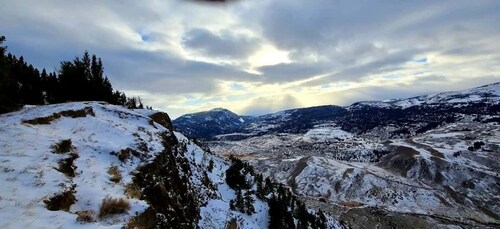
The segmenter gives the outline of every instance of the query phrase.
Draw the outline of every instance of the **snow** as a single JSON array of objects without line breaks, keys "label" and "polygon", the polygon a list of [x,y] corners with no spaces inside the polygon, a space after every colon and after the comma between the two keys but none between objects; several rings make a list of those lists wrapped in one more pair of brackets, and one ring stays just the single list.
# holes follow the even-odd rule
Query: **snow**
[{"label": "snow", "polygon": [[[94,223],[82,224],[76,223],[76,217],[75,212],[82,210],[92,210],[97,213],[102,200],[107,196],[127,198],[124,195],[124,184],[131,181],[130,173],[137,167],[139,161],[131,161],[127,163],[121,163],[116,156],[109,154],[125,148],[136,148],[133,133],[137,133],[140,138],[146,138],[146,131],[156,132],[165,130],[160,127],[148,125],[148,118],[120,107],[94,102],[90,103],[70,103],[59,105],[28,107],[20,111],[0,116],[0,166],[4,172],[0,174],[0,179],[4,181],[0,189],[0,217],[7,220],[0,223],[0,228],[66,228],[70,227],[93,228],[117,228],[122,227],[115,222],[125,223],[130,216],[142,211],[148,206],[146,202],[135,199],[128,199],[131,205],[131,209],[127,213],[102,219]],[[68,154],[53,154],[50,147],[59,141],[70,138],[75,148],[72,152],[80,156],[73,162],[76,167],[76,176],[71,178],[56,170],[59,159],[68,158]],[[48,211],[42,201],[75,185],[75,196],[78,201],[72,205],[69,212],[59,211]],[[97,117],[90,116],[79,118],[62,117],[53,121],[48,125],[32,125],[24,123],[22,121],[52,114],[61,111],[82,109],[91,106]],[[109,176],[106,172],[110,165],[118,165],[123,177],[122,181],[117,184],[110,181]],[[162,147],[158,138],[153,141],[149,145],[153,152],[159,152]],[[138,131],[137,127],[142,127],[144,131]]]},{"label": "snow", "polygon": [[[130,110],[122,107],[96,102],[75,102],[70,103],[42,106],[28,106],[17,112],[0,115],[0,179],[3,183],[0,187],[0,218],[5,219],[0,221],[0,228],[122,228],[128,221],[130,217],[145,210],[149,205],[144,201],[126,197],[124,193],[125,185],[130,182],[137,167],[150,161],[164,149],[159,134],[168,130],[157,124],[152,124],[147,116],[153,111],[143,110]],[[199,189],[200,201],[207,201],[201,208],[200,228],[223,228],[226,223],[233,218],[237,219],[240,228],[267,228],[268,220],[268,205],[257,198],[254,204],[257,213],[249,215],[229,210],[229,201],[235,197],[235,192],[226,185],[224,176],[228,166],[227,162],[215,155],[209,154],[178,132],[173,132],[178,140],[186,144],[186,156],[190,163],[192,174],[189,181]],[[71,139],[74,148],[71,152],[80,155],[75,161],[75,177],[68,177],[57,170],[59,160],[69,157],[69,153],[57,154],[52,153],[51,146],[64,139]],[[101,201],[107,196],[127,199],[132,207],[126,213],[114,215],[101,219],[97,217]],[[49,211],[43,201],[73,187],[76,200],[68,211]],[[27,124],[22,121],[48,116],[63,111],[84,109],[91,107],[96,116],[76,117],[60,117],[47,124]],[[135,157],[124,162],[120,161],[117,156],[110,154],[128,148],[140,151],[137,143],[143,143],[147,145],[149,157],[141,159]],[[210,161],[214,161],[214,169],[207,175],[216,188],[216,197],[209,197],[208,190],[202,186],[202,178]],[[93,210],[95,222],[82,224],[76,221],[76,211]],[[110,181],[106,170],[113,165],[117,166],[123,178],[118,184]]]},{"label": "snow", "polygon": [[322,124],[324,125],[318,125],[308,131],[303,137],[304,140],[310,140],[321,141],[321,140],[325,141],[325,140],[337,138],[342,139],[353,138],[353,134],[350,133],[345,131],[341,130],[341,128],[334,125],[326,124]]},{"label": "snow", "polygon": [[500,102],[500,82],[492,84],[474,88],[461,91],[456,91],[432,94],[403,99],[395,99],[380,101],[365,101],[354,104],[347,109],[351,109],[358,104],[384,108],[395,106],[404,109],[414,106],[425,104],[447,103],[456,104],[460,104],[464,103],[484,101],[495,102]]}]

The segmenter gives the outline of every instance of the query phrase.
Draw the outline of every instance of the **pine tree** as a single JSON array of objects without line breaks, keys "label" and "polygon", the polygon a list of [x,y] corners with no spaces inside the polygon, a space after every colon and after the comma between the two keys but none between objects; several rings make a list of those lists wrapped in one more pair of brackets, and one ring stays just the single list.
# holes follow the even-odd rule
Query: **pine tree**
[{"label": "pine tree", "polygon": [[18,93],[18,85],[16,81],[12,78],[9,69],[9,64],[13,58],[10,53],[6,58],[5,54],[7,47],[2,45],[6,40],[4,36],[0,36],[0,113],[9,112],[18,108],[20,103]]},{"label": "pine tree", "polygon": [[252,193],[251,191],[247,191],[245,194],[244,200],[245,204],[245,213],[249,215],[253,215],[251,214],[255,213],[255,209],[253,205],[254,201],[254,199],[252,197]]},{"label": "pine tree", "polygon": [[86,50],[81,58],[77,57],[71,61],[65,61],[61,62],[59,72],[48,74],[44,68],[41,74],[38,69],[25,62],[23,55],[18,58],[10,53],[6,54],[6,46],[2,46],[5,40],[5,36],[0,36],[0,113],[8,112],[17,109],[23,104],[39,104],[56,103],[70,101],[84,101],[91,100],[103,101],[132,108],[143,108],[144,106],[141,98],[137,97],[128,98],[123,92],[114,91],[109,80],[104,74],[104,70],[102,60],[94,55],[90,56]]},{"label": "pine tree", "polygon": [[236,193],[237,193],[235,201],[235,205],[237,210],[241,212],[244,212],[244,201],[242,195],[241,190],[237,190]]}]

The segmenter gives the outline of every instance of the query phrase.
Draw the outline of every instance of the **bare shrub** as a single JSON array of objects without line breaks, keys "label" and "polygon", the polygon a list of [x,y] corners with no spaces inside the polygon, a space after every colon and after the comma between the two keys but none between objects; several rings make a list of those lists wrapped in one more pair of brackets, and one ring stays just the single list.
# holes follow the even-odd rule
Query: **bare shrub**
[{"label": "bare shrub", "polygon": [[140,187],[136,184],[132,182],[130,183],[128,183],[125,187],[125,193],[127,197],[132,198],[140,199],[141,197],[142,196]]},{"label": "bare shrub", "polygon": [[122,177],[121,173],[117,166],[113,165],[109,167],[108,171],[107,171],[110,176],[110,181],[117,183],[119,183],[121,181]]},{"label": "bare shrub", "polygon": [[103,200],[101,204],[99,214],[99,218],[103,218],[109,215],[115,214],[119,214],[124,213],[130,209],[130,206],[129,201],[123,198],[113,198],[108,196],[103,199]]},{"label": "bare shrub", "polygon": [[95,219],[93,218],[94,212],[93,210],[82,210],[84,211],[80,211],[76,212],[77,216],[77,219],[76,219],[78,222],[85,223],[95,222]]}]

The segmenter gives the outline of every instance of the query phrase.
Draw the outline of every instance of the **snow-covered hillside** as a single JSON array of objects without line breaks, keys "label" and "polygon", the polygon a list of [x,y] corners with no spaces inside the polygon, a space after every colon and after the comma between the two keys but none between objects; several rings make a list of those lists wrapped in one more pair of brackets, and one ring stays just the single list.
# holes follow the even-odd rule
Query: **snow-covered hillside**
[{"label": "snow-covered hillside", "polygon": [[[500,181],[498,161],[500,128],[500,82],[457,92],[448,92],[411,98],[355,103],[333,117],[320,114],[325,109],[317,109],[317,114],[309,108],[298,109],[257,117],[238,132],[220,134],[207,143],[215,153],[222,155],[235,154],[253,165],[260,172],[288,186],[308,204],[330,212],[351,227],[365,227],[358,218],[363,217],[365,223],[374,226],[423,228],[436,227],[476,227],[497,228],[500,224]],[[300,111],[302,115],[292,116]]]},{"label": "snow-covered hillside", "polygon": [[[154,196],[161,194],[148,192],[156,188],[148,185],[148,178],[158,183],[153,186],[159,185],[172,197],[184,198],[193,197],[195,214],[180,220],[197,224],[183,227],[224,228],[226,224],[236,224],[240,228],[267,228],[269,219],[267,202],[255,197],[254,205],[255,213],[251,215],[230,209],[229,202],[235,198],[236,192],[225,182],[225,173],[230,165],[227,161],[206,152],[179,133],[173,133],[148,117],[153,112],[145,110],[132,111],[122,107],[96,102],[77,102],[56,105],[24,107],[21,111],[0,115],[0,178],[2,182],[0,189],[0,228],[121,228],[127,224],[131,227],[141,224],[146,218],[140,216],[155,211],[153,221],[165,226],[174,221],[168,209],[173,206],[168,204],[169,199],[154,200]],[[160,170],[168,168],[154,163],[170,158],[169,163],[178,163],[165,174],[147,174],[158,167]],[[103,200],[121,200],[114,210],[103,211]],[[185,193],[175,193],[168,190],[177,190],[177,186],[186,187]],[[182,184],[175,184],[176,179],[187,181]],[[182,207],[189,206],[188,202],[181,202]],[[161,213],[162,203],[167,208]]]},{"label": "snow-covered hillside", "polygon": [[486,85],[479,87],[468,89],[462,91],[458,91],[446,92],[434,94],[419,96],[410,98],[400,99],[396,99],[381,101],[369,101],[356,103],[355,105],[366,105],[380,107],[384,108],[393,107],[398,107],[404,109],[414,106],[423,105],[442,104],[446,103],[451,104],[458,105],[471,102],[474,103],[480,102],[491,103],[498,103],[500,100],[500,82],[492,84]]}]

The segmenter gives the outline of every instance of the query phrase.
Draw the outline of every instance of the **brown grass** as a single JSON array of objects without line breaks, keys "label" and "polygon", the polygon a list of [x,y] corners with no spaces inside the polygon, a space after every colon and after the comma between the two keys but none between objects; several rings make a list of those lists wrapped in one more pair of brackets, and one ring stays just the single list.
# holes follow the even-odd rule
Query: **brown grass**
[{"label": "brown grass", "polygon": [[108,171],[107,171],[110,176],[110,181],[117,183],[119,183],[121,181],[122,177],[121,173],[117,166],[113,165],[109,167]]},{"label": "brown grass", "polygon": [[103,199],[103,200],[100,207],[99,215],[98,215],[101,219],[109,215],[115,214],[119,214],[124,213],[130,209],[130,206],[129,201],[123,198],[113,198],[108,196]]},{"label": "brown grass", "polygon": [[133,183],[128,183],[125,187],[125,193],[127,197],[132,198],[140,199],[142,195],[141,190],[139,186],[132,182]]},{"label": "brown grass", "polygon": [[44,201],[48,210],[55,211],[63,210],[65,211],[69,211],[71,205],[75,203],[76,199],[74,195],[74,191],[72,190],[68,190],[64,192],[63,192],[52,197]]},{"label": "brown grass", "polygon": [[60,118],[61,117],[69,117],[73,118],[86,117],[87,115],[94,116],[95,116],[95,114],[92,108],[93,107],[85,107],[85,108],[78,110],[72,110],[62,111],[45,117],[41,117],[29,120],[23,120],[23,123],[34,125],[47,125],[51,123],[51,122]]},{"label": "brown grass", "polygon": [[95,219],[93,218],[94,212],[93,210],[82,210],[84,211],[80,211],[76,212],[77,216],[77,219],[76,219],[78,222],[85,223],[95,222]]}]

